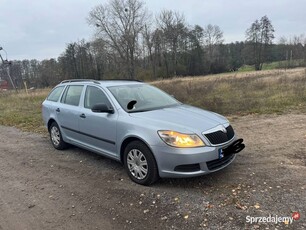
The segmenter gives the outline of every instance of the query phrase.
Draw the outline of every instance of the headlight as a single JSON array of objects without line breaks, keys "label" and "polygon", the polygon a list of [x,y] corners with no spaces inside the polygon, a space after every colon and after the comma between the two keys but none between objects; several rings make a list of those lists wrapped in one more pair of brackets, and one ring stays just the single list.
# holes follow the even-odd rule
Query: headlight
[{"label": "headlight", "polygon": [[164,131],[158,131],[158,134],[163,141],[167,144],[174,147],[186,148],[191,147],[201,147],[205,146],[205,145],[201,139],[195,134],[185,134],[173,131],[166,130]]}]

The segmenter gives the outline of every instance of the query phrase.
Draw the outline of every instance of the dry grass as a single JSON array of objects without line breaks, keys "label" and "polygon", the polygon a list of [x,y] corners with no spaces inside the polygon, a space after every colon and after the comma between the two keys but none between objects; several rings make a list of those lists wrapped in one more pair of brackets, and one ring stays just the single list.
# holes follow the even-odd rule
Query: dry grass
[{"label": "dry grass", "polygon": [[8,92],[0,92],[0,125],[14,126],[21,129],[25,131],[32,131],[41,133],[45,131],[42,120],[41,115],[41,104],[51,89],[46,89],[44,90],[38,90],[32,91],[27,94],[23,91],[17,93],[12,91]]},{"label": "dry grass", "polygon": [[[287,71],[281,70],[273,70],[257,72],[237,73],[231,73],[198,77],[188,77],[157,81],[151,83],[173,95],[182,102],[227,115],[243,115],[251,113],[258,113],[262,114],[275,113],[286,113],[292,111],[306,113],[306,69],[292,69]],[[41,116],[41,104],[51,89],[49,89],[31,91],[28,95],[24,92],[0,92],[0,125],[14,126],[26,131],[45,132]]]},{"label": "dry grass", "polygon": [[173,95],[182,102],[227,115],[241,115],[252,113],[282,113],[291,111],[302,112],[306,112],[306,69],[293,69],[289,70],[273,70],[257,72],[239,73],[231,73],[198,77],[174,78],[176,79],[151,82],[158,87]]}]

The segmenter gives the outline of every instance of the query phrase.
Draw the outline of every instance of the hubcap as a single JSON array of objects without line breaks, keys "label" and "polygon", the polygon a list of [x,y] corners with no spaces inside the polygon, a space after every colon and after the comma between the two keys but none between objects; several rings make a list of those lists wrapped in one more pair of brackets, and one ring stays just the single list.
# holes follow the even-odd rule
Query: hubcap
[{"label": "hubcap", "polygon": [[127,162],[128,168],[130,172],[135,178],[140,179],[144,179],[146,176],[148,172],[148,166],[147,161],[143,153],[137,149],[131,149],[127,156]]},{"label": "hubcap", "polygon": [[57,127],[53,126],[50,133],[51,133],[51,139],[54,145],[58,146],[60,142],[60,133]]}]

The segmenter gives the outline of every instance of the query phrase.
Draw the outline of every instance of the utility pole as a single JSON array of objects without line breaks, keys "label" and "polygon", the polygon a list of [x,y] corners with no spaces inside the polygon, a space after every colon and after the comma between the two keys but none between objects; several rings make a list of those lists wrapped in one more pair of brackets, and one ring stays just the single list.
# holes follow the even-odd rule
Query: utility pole
[{"label": "utility pole", "polygon": [[[17,88],[15,86],[15,84],[14,84],[10,74],[9,67],[12,63],[13,62],[6,60],[8,59],[4,60],[1,54],[0,52],[0,58],[2,62],[3,65],[7,67],[6,69],[8,77],[9,77],[10,81],[12,86],[15,90],[17,93]],[[3,50],[2,46],[1,48],[0,46],[0,51]]]}]

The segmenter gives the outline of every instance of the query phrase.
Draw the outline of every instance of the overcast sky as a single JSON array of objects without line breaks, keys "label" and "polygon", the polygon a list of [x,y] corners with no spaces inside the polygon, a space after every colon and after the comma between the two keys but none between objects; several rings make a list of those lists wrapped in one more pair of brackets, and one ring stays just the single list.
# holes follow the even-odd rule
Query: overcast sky
[{"label": "overcast sky", "polygon": [[[0,44],[7,52],[9,60],[34,59],[42,60],[48,58],[57,58],[65,49],[67,43],[74,42],[83,39],[89,40],[93,38],[94,30],[87,23],[86,18],[89,12],[94,6],[107,2],[107,0],[0,0]],[[245,40],[245,32],[251,23],[265,15],[269,17],[275,29],[275,43],[282,36],[291,37],[294,35],[306,34],[306,0],[145,0],[147,9],[155,14],[164,9],[168,9],[182,12],[185,16],[186,20],[189,25],[193,25],[197,24],[203,27],[208,24],[218,25],[224,33],[225,42],[241,41]],[[6,57],[4,52],[0,51],[4,58]]]}]

